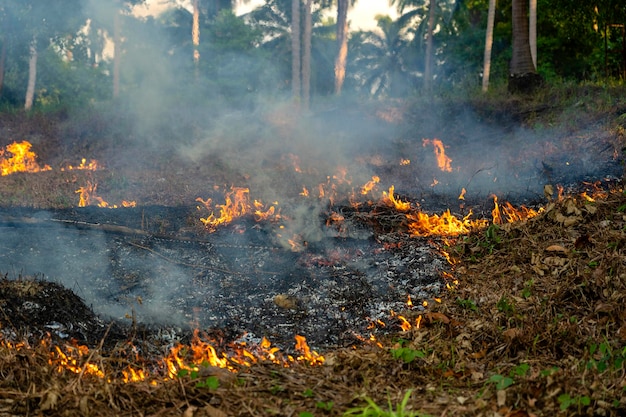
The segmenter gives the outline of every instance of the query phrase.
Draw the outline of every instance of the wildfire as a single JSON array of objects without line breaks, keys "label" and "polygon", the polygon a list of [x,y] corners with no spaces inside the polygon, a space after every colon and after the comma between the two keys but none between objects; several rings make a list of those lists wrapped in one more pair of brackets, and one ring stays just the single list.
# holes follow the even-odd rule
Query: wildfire
[{"label": "wildfire", "polygon": [[431,215],[421,212],[408,213],[406,216],[409,221],[409,233],[414,236],[429,236],[434,235],[455,236],[468,233],[473,229],[487,226],[487,220],[471,220],[472,212],[461,218],[454,216],[448,208],[442,215],[433,214]]},{"label": "wildfire", "polygon": [[428,145],[433,145],[435,154],[437,161],[438,166],[441,171],[450,172],[452,171],[451,164],[452,160],[446,155],[445,150],[444,144],[441,140],[434,138],[436,139],[423,139],[423,147],[426,147]]},{"label": "wildfire", "polygon": [[93,183],[90,181],[88,181],[86,186],[81,187],[75,191],[79,196],[79,200],[78,207],[86,207],[92,205],[96,205],[102,208],[110,208],[115,209],[121,207],[135,207],[137,202],[133,201],[129,201],[123,200],[120,205],[114,204],[113,206],[100,197],[96,195],[97,183]]},{"label": "wildfire", "polygon": [[517,221],[522,221],[537,216],[542,210],[537,211],[533,209],[522,206],[518,209],[512,206],[509,202],[505,202],[501,208],[498,202],[497,196],[493,195],[494,204],[494,208],[492,211],[492,220],[493,224],[498,224],[511,223]]},{"label": "wildfire", "polygon": [[61,171],[84,170],[95,171],[101,168],[101,167],[98,161],[94,159],[90,159],[88,162],[86,158],[82,158],[80,164],[76,166],[70,165],[64,168],[61,168]]},{"label": "wildfire", "polygon": [[392,184],[389,189],[389,193],[383,192],[383,202],[395,208],[399,211],[405,212],[410,210],[411,206],[409,202],[404,202],[400,200],[395,198],[394,195],[395,188]]},{"label": "wildfire", "polygon": [[360,195],[365,195],[369,193],[380,181],[380,178],[377,176],[373,176],[371,180],[366,183],[361,189],[360,193],[362,194]]},{"label": "wildfire", "polygon": [[236,218],[241,217],[252,213],[257,221],[273,218],[280,218],[275,207],[278,203],[274,202],[272,206],[266,207],[261,201],[255,200],[251,205],[249,197],[249,188],[241,187],[231,187],[231,190],[225,194],[225,203],[216,205],[219,210],[219,215],[215,215],[212,208],[212,199],[203,200],[199,196],[196,201],[202,203],[205,208],[212,213],[205,218],[200,218],[200,221],[211,231],[215,231],[218,226],[232,222]]},{"label": "wildfire", "polygon": [[31,150],[32,144],[26,141],[23,141],[18,143],[16,142],[10,144],[5,147],[5,149],[0,149],[0,175],[3,176],[18,172],[28,172],[32,173],[51,170],[51,167],[47,165],[41,166],[36,162],[36,154]]}]

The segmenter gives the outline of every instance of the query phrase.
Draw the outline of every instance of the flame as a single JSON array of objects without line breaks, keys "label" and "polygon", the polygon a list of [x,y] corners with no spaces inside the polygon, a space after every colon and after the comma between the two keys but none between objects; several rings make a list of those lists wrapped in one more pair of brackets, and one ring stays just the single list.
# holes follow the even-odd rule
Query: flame
[{"label": "flame", "polygon": [[436,139],[423,139],[423,147],[432,144],[434,148],[434,152],[436,157],[438,166],[441,171],[450,172],[452,171],[451,164],[452,160],[445,153],[445,148],[443,143],[441,140],[434,138]]},{"label": "flame", "polygon": [[62,372],[66,369],[74,373],[91,375],[104,378],[104,373],[97,364],[91,363],[87,360],[84,364],[81,365],[82,359],[89,356],[89,347],[82,345],[73,346],[65,345],[66,353],[58,346],[54,346],[55,350],[51,354],[48,363],[57,367],[57,372]]},{"label": "flame", "polygon": [[402,158],[400,161],[400,165],[404,166],[409,165],[410,165],[410,159]]},{"label": "flame", "polygon": [[461,192],[458,198],[460,200],[465,200],[466,189],[464,188],[462,188]]},{"label": "flame", "polygon": [[100,197],[96,195],[97,183],[92,183],[91,181],[87,181],[87,185],[79,188],[75,193],[79,194],[79,200],[78,207],[85,207],[93,205],[103,208],[109,208],[116,209],[120,207],[136,207],[136,202],[123,200],[120,205],[114,204],[112,205]]},{"label": "flame", "polygon": [[470,210],[469,214],[462,218],[458,218],[452,214],[448,208],[441,216],[435,214],[431,215],[421,212],[408,213],[406,216],[409,221],[409,233],[414,236],[424,236],[437,235],[454,236],[469,233],[472,229],[486,227],[488,221],[484,220],[471,220],[472,213]]},{"label": "flame", "polygon": [[380,178],[377,176],[372,176],[372,179],[365,184],[361,189],[360,193],[363,195],[369,194],[368,193],[380,182]]},{"label": "flame", "polygon": [[310,350],[305,337],[299,335],[295,335],[296,343],[295,348],[303,354],[296,359],[299,361],[305,361],[312,365],[319,365],[323,364],[325,360],[323,356],[319,355],[317,352]]},{"label": "flame", "polygon": [[219,216],[215,215],[212,209],[212,199],[204,200],[198,197],[196,201],[202,203],[206,209],[211,210],[211,214],[205,218],[200,218],[200,220],[206,227],[210,231],[215,231],[218,226],[230,223],[236,218],[249,214],[254,214],[256,220],[259,221],[271,218],[279,218],[275,207],[278,203],[274,201],[274,205],[266,208],[262,202],[255,199],[251,205],[249,197],[249,188],[232,186],[230,191],[225,193],[225,204],[219,204],[215,207],[220,209]]},{"label": "flame", "polygon": [[410,210],[411,206],[410,207],[410,202],[404,202],[394,197],[394,191],[395,189],[393,185],[389,189],[389,193],[383,192],[383,202],[389,205],[395,207],[399,211],[406,211]]},{"label": "flame", "polygon": [[0,175],[3,176],[18,172],[28,172],[32,173],[51,170],[51,167],[47,165],[41,166],[36,162],[36,154],[31,150],[32,144],[26,141],[18,142],[14,142],[6,146],[5,149],[0,149]]},{"label": "flame", "polygon": [[64,168],[61,168],[61,171],[81,170],[85,170],[94,171],[100,169],[101,167],[98,161],[94,159],[91,159],[88,163],[86,158],[82,158],[80,164],[76,166],[70,165]]},{"label": "flame", "polygon": [[501,208],[498,202],[497,196],[493,195],[494,204],[494,208],[492,211],[492,220],[493,224],[498,224],[511,223],[517,221],[522,221],[537,216],[542,210],[537,211],[533,209],[522,206],[518,209],[512,206],[509,202],[505,202]]}]

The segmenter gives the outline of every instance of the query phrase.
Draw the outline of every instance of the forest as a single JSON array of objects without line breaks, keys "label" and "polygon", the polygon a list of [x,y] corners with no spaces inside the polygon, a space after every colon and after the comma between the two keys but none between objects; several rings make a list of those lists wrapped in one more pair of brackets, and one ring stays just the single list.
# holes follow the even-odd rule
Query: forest
[{"label": "forest", "polygon": [[[350,30],[350,6],[356,1],[303,1],[269,0],[245,15],[235,16],[237,1],[203,0],[173,3],[157,16],[139,17],[132,12],[142,1],[95,1],[65,0],[55,3],[5,0],[0,7],[0,105],[5,109],[42,109],[77,108],[116,100],[130,104],[141,97],[159,97],[159,108],[209,106],[253,108],[263,102],[294,96],[306,108],[340,95],[362,99],[407,98],[431,89],[439,93],[469,94],[483,83],[496,86],[509,83],[513,75],[537,73],[544,83],[621,81],[626,75],[625,35],[626,8],[619,0],[498,1],[490,11],[489,0],[390,0],[400,17],[376,16],[377,30],[357,31]],[[521,36],[512,26],[516,17],[526,29],[530,24],[529,36]],[[530,47],[532,63],[525,61]]]}]

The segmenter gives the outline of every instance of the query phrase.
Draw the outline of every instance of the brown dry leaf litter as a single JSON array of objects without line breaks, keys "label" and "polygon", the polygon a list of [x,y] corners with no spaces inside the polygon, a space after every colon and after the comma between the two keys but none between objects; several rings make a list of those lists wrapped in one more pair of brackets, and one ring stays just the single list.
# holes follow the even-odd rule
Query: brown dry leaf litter
[{"label": "brown dry leaf litter", "polygon": [[[47,362],[51,347],[43,344],[28,348],[0,347],[0,414],[5,415],[119,415],[258,416],[341,415],[351,409],[357,414],[367,406],[366,397],[384,408],[396,407],[410,390],[408,409],[423,415],[522,416],[585,415],[617,416],[626,413],[625,377],[626,339],[626,196],[616,189],[600,197],[573,196],[549,203],[541,215],[525,222],[494,226],[457,239],[448,249],[456,262],[454,273],[461,283],[422,316],[421,327],[375,343],[348,349],[325,352],[326,362],[321,366],[295,364],[287,368],[269,362],[241,368],[235,375],[207,371],[194,381],[189,375],[173,380],[163,379],[153,386],[150,382],[122,383],[119,372],[103,378],[59,370]],[[111,370],[115,361],[103,350],[95,350],[89,361]],[[215,385],[207,386],[207,373]]]}]

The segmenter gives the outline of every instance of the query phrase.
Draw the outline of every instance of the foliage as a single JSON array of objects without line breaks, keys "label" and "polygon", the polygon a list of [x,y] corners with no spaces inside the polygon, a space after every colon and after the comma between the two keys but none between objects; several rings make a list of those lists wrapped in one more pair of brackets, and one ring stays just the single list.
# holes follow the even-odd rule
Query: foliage
[{"label": "foliage", "polygon": [[363,398],[367,404],[367,405],[361,407],[357,407],[349,410],[344,413],[344,416],[378,417],[427,417],[427,415],[419,412],[411,411],[407,409],[408,402],[412,394],[412,390],[408,390],[405,394],[401,402],[395,408],[389,398],[388,403],[388,408],[385,409],[376,404],[373,400],[368,397]]}]

